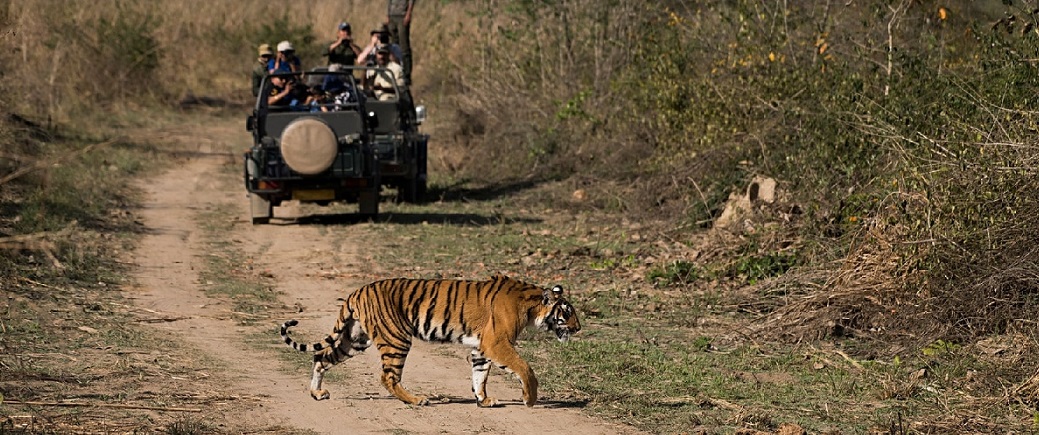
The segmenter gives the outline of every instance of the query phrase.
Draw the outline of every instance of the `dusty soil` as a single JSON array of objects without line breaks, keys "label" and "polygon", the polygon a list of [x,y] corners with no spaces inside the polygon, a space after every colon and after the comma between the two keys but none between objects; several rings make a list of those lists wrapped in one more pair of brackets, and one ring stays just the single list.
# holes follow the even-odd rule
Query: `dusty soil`
[{"label": "dusty soil", "polygon": [[[377,381],[378,355],[372,351],[335,368],[325,384],[333,396],[329,401],[313,401],[307,392],[309,354],[297,353],[300,363],[292,364],[279,353],[291,352],[280,341],[274,326],[293,317],[302,322],[295,331],[300,341],[314,341],[326,335],[336,316],[336,299],[371,280],[373,273],[393,276],[393,271],[380,271],[371,264],[372,247],[361,244],[359,236],[374,223],[328,226],[297,221],[308,211],[294,206],[276,208],[272,225],[254,226],[248,222],[248,202],[236,172],[239,152],[247,148],[249,138],[237,122],[221,121],[197,127],[190,137],[166,137],[187,151],[177,167],[141,184],[148,194],[140,217],[147,234],[133,256],[137,286],[127,291],[143,317],[166,319],[153,324],[164,333],[187,343],[188,355],[206,366],[206,370],[184,384],[185,390],[214,389],[208,393],[237,399],[206,408],[203,419],[228,428],[233,419],[262,432],[295,433],[305,429],[320,433],[404,432],[409,433],[527,433],[568,431],[573,434],[631,433],[632,429],[611,424],[581,414],[580,403],[544,401],[529,409],[521,403],[519,382],[496,372],[487,388],[506,405],[495,409],[477,409],[470,395],[470,372],[463,347],[417,343],[408,360],[404,382],[411,390],[445,399],[429,407],[409,407],[388,394]],[[229,204],[240,210],[226,239],[246,255],[240,262],[273,281],[279,300],[258,322],[243,323],[236,319],[228,299],[207,296],[205,279],[200,276],[207,254],[197,213]],[[165,388],[176,388],[176,380]]]}]

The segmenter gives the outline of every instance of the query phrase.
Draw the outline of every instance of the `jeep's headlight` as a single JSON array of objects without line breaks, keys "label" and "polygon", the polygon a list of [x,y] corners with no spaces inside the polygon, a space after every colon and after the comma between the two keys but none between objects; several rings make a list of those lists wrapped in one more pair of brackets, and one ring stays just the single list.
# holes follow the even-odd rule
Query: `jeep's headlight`
[{"label": "jeep's headlight", "polygon": [[415,107],[416,123],[420,125],[423,124],[426,119],[426,109],[424,105],[419,105]]}]

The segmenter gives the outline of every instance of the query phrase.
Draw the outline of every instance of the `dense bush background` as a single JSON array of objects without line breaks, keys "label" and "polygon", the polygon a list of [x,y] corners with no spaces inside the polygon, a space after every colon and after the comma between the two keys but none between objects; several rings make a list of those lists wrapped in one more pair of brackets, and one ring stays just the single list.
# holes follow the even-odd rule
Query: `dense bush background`
[{"label": "dense bush background", "polygon": [[[756,173],[777,178],[797,218],[779,231],[797,239],[797,262],[805,267],[772,286],[789,293],[809,295],[807,302],[783,309],[816,315],[829,327],[796,335],[869,334],[969,337],[1035,326],[1029,315],[1037,308],[1036,237],[1027,230],[1036,226],[1039,207],[1036,149],[1037,43],[1035,5],[1027,2],[816,2],[734,1],[717,3],[612,1],[608,6],[579,0],[566,2],[477,2],[479,27],[492,29],[477,38],[476,62],[453,70],[468,92],[457,97],[460,127],[480,132],[486,149],[469,155],[471,165],[501,165],[500,173],[575,180],[593,193],[592,207],[620,207],[633,215],[658,216],[702,226],[718,213],[730,192],[741,190]],[[757,246],[766,253],[789,246],[789,237],[773,237],[781,244]]]}]

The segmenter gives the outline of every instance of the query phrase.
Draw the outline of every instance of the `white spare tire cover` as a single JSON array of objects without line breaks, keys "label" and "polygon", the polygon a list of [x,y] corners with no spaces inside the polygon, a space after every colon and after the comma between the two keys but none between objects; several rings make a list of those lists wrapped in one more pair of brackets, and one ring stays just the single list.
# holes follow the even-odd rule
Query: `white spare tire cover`
[{"label": "white spare tire cover", "polygon": [[324,171],[334,162],[337,152],[337,141],[334,133],[330,127],[322,121],[316,118],[301,118],[290,123],[283,131],[281,138],[281,151],[286,164],[295,172],[306,175],[315,175]]}]

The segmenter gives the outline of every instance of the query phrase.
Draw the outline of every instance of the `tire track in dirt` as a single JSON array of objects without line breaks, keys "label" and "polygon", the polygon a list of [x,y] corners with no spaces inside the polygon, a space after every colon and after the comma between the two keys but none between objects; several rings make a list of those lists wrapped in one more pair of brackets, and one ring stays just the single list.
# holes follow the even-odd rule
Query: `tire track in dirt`
[{"label": "tire track in dirt", "polygon": [[[181,142],[193,151],[185,163],[140,185],[148,195],[140,215],[147,233],[135,254],[137,288],[128,295],[138,306],[175,320],[155,326],[219,363],[219,367],[210,367],[210,381],[223,385],[217,393],[241,395],[256,399],[232,409],[207,410],[206,418],[229,424],[224,418],[233,418],[258,427],[286,427],[284,434],[305,428],[319,433],[365,433],[395,431],[411,433],[473,433],[518,434],[565,431],[571,434],[633,433],[632,429],[597,421],[562,403],[541,402],[533,408],[522,406],[519,383],[496,372],[488,384],[489,391],[507,405],[501,408],[479,409],[472,401],[467,349],[457,346],[416,343],[406,365],[404,384],[417,393],[451,398],[451,402],[422,407],[409,407],[388,394],[377,381],[378,355],[373,351],[337,366],[325,380],[333,398],[319,402],[311,399],[308,392],[309,369],[294,368],[277,354],[287,352],[274,333],[274,326],[295,316],[301,322],[294,332],[299,341],[315,341],[328,333],[336,314],[336,299],[371,280],[341,276],[371,276],[370,256],[356,235],[370,224],[334,226],[283,224],[253,226],[247,222],[248,202],[240,182],[226,166],[238,164],[237,153],[247,147],[248,137],[227,120],[194,128]],[[271,271],[282,305],[302,307],[302,313],[289,313],[279,309],[253,327],[236,323],[226,300],[206,297],[199,273],[205,267],[203,235],[195,220],[198,212],[231,203],[240,210],[234,229],[226,238],[254,260],[253,267]],[[249,342],[258,334],[269,336],[270,346],[261,347]],[[275,208],[275,218],[290,216],[299,210]],[[299,354],[298,359],[309,364],[309,354]],[[209,138],[199,144],[197,137]]]}]

